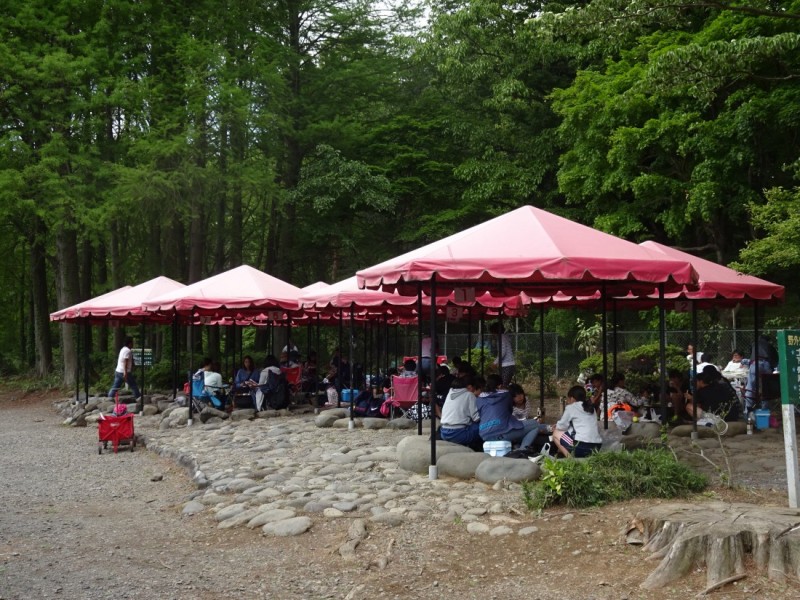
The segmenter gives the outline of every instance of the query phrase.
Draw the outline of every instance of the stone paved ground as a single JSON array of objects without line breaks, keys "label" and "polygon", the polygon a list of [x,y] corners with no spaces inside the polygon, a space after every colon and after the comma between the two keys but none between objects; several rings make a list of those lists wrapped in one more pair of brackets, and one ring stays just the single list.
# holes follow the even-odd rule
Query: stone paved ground
[{"label": "stone paved ground", "polygon": [[[0,500],[7,509],[0,520],[0,598],[223,598],[390,598],[459,596],[465,598],[551,598],[566,592],[576,598],[682,598],[703,588],[701,574],[657,593],[643,593],[637,587],[650,568],[636,549],[619,543],[619,530],[643,503],[634,502],[585,511],[548,511],[540,516],[525,514],[516,484],[498,486],[446,479],[436,481],[401,470],[396,463],[396,443],[409,432],[317,428],[310,417],[297,416],[159,431],[157,417],[137,418],[137,431],[147,436],[151,450],[97,456],[95,428],[63,428],[48,402],[11,402],[7,394],[0,401]],[[758,480],[759,489],[711,492],[710,496],[764,503],[784,503],[784,494],[769,490],[780,478],[763,474],[782,454],[778,436],[766,433],[738,442],[752,458],[735,464],[760,464],[761,469],[744,469]],[[779,586],[757,575],[725,591],[728,597],[796,598],[800,593],[796,585]],[[283,524],[306,532],[281,538]],[[207,487],[197,490],[181,462]]]}]

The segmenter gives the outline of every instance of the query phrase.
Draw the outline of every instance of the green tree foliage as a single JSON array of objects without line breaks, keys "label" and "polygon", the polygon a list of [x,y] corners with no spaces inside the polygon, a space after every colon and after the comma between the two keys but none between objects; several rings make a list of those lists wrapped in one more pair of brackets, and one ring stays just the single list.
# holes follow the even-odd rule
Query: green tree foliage
[{"label": "green tree foliage", "polygon": [[598,32],[595,46],[608,39],[604,62],[588,64],[571,86],[554,94],[555,108],[563,118],[559,131],[564,148],[558,180],[568,202],[586,206],[598,226],[626,236],[651,237],[711,249],[718,261],[730,260],[747,237],[747,205],[763,203],[762,189],[778,184],[788,185],[793,178],[783,167],[798,157],[792,140],[800,130],[797,45],[800,22],[790,18],[751,16],[739,11],[686,7],[653,32],[651,18],[662,10],[659,3],[613,8],[605,1],[580,13],[575,22],[613,22],[606,34]]}]

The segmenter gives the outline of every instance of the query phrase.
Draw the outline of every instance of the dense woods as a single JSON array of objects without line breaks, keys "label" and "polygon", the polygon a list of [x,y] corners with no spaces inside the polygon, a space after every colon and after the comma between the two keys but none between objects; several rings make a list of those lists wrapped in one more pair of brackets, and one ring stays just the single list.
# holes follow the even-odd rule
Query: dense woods
[{"label": "dense woods", "polygon": [[0,11],[0,244],[0,301],[5,308],[0,330],[0,368],[50,373],[56,366],[72,373],[76,353],[72,325],[50,325],[48,313],[120,286],[164,275],[188,284],[245,262],[301,287],[316,280],[337,281],[364,267],[518,206],[532,204],[638,242],[651,238],[789,285],[789,298],[798,287],[789,277],[800,263],[800,2],[752,0],[736,3],[596,0],[574,3],[435,0],[420,6],[367,0],[203,0],[164,2],[152,0],[7,0]]}]

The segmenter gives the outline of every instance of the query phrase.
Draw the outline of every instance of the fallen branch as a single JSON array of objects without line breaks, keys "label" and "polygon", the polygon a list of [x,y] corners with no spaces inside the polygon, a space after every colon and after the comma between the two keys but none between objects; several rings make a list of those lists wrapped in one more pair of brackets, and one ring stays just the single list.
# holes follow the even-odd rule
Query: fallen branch
[{"label": "fallen branch", "polygon": [[744,574],[739,574],[727,578],[712,585],[708,587],[697,595],[696,597],[699,598],[708,594],[728,584],[744,579],[748,575]]}]

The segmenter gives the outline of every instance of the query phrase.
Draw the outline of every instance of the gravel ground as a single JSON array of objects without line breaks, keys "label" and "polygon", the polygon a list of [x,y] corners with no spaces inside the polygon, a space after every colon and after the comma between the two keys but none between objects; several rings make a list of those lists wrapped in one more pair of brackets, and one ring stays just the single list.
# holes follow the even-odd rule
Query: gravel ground
[{"label": "gravel ground", "polygon": [[[650,594],[637,588],[652,566],[636,548],[619,543],[619,530],[643,504],[639,501],[586,511],[549,511],[542,516],[520,515],[519,520],[539,527],[538,535],[495,538],[468,534],[464,523],[429,520],[393,528],[370,526],[369,535],[356,550],[356,562],[343,562],[336,550],[346,539],[351,519],[316,519],[311,532],[295,538],[267,538],[252,530],[234,529],[220,530],[210,516],[181,517],[181,507],[195,490],[182,470],[142,448],[129,452],[96,454],[97,429],[61,427],[48,397],[15,399],[0,393],[0,502],[5,507],[0,522],[0,600],[52,598],[82,599],[127,598],[211,599],[216,598],[342,598],[348,600],[413,597],[423,599],[453,596],[469,599],[553,598],[566,592],[573,598],[602,600],[675,598],[683,600],[704,588],[705,576],[698,572],[679,584]],[[794,582],[780,586],[758,575],[714,594],[719,598],[783,599],[800,597],[800,590]],[[784,504],[785,493],[740,490],[726,498],[724,492],[710,494],[725,499]],[[373,562],[386,555],[389,565],[381,570]]]}]

